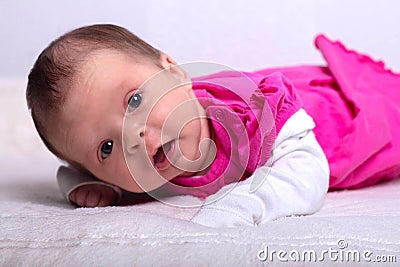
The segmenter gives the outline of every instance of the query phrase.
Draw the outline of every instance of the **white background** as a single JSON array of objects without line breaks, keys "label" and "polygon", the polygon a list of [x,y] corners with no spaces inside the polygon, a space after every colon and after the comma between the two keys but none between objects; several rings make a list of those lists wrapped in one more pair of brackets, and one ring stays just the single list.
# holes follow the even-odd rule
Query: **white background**
[{"label": "white background", "polygon": [[321,58],[313,43],[314,36],[318,33],[325,33],[332,39],[340,39],[349,47],[366,53],[377,59],[384,59],[388,66],[397,71],[400,71],[400,1],[394,0],[282,0],[278,1],[266,0],[250,1],[216,0],[181,1],[131,0],[124,1],[86,0],[79,1],[63,0],[0,0],[0,78],[25,78],[41,50],[54,38],[76,27],[94,23],[113,23],[126,27],[179,62],[204,60],[216,62],[243,70],[249,70],[271,66],[282,65],[323,63]]}]

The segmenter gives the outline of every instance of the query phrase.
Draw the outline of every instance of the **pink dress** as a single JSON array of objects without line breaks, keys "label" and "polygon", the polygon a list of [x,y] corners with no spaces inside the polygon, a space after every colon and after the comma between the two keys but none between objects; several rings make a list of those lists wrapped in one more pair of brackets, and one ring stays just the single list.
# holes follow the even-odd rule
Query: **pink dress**
[{"label": "pink dress", "polygon": [[321,35],[316,38],[315,43],[327,62],[327,67],[298,67],[263,70],[256,72],[263,75],[267,75],[278,70],[292,81],[302,99],[304,108],[313,118],[316,123],[314,132],[328,159],[330,170],[330,189],[358,188],[375,184],[380,181],[395,178],[400,175],[400,74],[396,74],[385,68],[383,62],[374,61],[369,57],[347,49],[339,42],[331,42],[325,36]]},{"label": "pink dress", "polygon": [[[212,120],[212,125],[216,134],[217,155],[210,171],[203,177],[178,177],[171,181],[178,186],[183,193],[204,197],[215,192],[224,185],[248,177],[259,166],[263,165],[269,158],[273,141],[286,120],[302,106],[317,124],[314,132],[328,160],[330,169],[330,189],[357,188],[374,184],[382,180],[398,177],[400,173],[400,75],[387,70],[382,62],[373,61],[370,57],[348,50],[340,42],[332,42],[321,34],[314,42],[326,60],[327,67],[309,66],[285,67],[260,70],[252,73],[242,73],[257,86],[252,85],[235,72],[223,72],[199,78],[193,79],[193,87],[198,98]],[[246,143],[242,139],[242,135],[246,136]],[[237,126],[241,123],[244,127]]]}]

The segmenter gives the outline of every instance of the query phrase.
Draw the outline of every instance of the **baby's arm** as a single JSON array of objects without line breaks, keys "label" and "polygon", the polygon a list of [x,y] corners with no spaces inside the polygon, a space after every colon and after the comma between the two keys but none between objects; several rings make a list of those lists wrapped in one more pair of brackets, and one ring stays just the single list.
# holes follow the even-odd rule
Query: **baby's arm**
[{"label": "baby's arm", "polygon": [[71,167],[64,166],[60,166],[57,173],[57,180],[61,190],[69,201],[81,207],[96,207],[107,206],[119,203],[122,195],[121,189],[118,187],[101,181],[87,174],[82,173]]},{"label": "baby's arm", "polygon": [[[275,141],[274,155],[268,160],[264,166],[260,167],[246,180],[223,187],[220,192],[207,198],[207,203],[217,198],[214,202],[204,205],[198,213],[193,217],[192,221],[201,224],[213,227],[247,225],[258,225],[284,216],[310,214],[316,212],[320,207],[328,188],[329,178],[329,169],[327,160],[312,131],[315,125],[312,119],[302,108],[286,122]],[[218,194],[231,190],[227,195],[217,199]]]}]

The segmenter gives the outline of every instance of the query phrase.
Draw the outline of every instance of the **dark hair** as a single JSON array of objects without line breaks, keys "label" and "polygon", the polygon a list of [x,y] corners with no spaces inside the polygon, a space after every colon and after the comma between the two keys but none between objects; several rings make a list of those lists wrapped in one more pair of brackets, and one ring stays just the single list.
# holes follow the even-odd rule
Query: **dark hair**
[{"label": "dark hair", "polygon": [[52,42],[44,49],[38,57],[28,77],[26,96],[28,107],[30,109],[34,124],[42,140],[47,148],[55,155],[59,158],[66,161],[76,167],[82,169],[80,165],[66,158],[50,143],[47,129],[50,125],[55,122],[62,106],[65,101],[69,87],[80,66],[91,52],[104,49],[111,49],[120,51],[137,58],[139,57],[149,59],[159,66],[161,52],[142,40],[138,37],[123,27],[109,24],[97,24],[78,28],[63,35]]}]

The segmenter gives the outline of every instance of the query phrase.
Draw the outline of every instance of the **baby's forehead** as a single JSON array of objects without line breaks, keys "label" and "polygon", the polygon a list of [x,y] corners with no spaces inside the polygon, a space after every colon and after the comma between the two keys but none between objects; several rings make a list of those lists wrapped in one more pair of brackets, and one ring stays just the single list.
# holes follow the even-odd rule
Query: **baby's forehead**
[{"label": "baby's forehead", "polygon": [[91,64],[95,62],[105,60],[122,61],[126,63],[132,63],[132,62],[136,63],[143,62],[147,61],[145,56],[138,55],[131,52],[119,49],[114,49],[108,48],[110,49],[97,49],[92,51],[85,56],[85,60],[84,63],[89,64]]},{"label": "baby's forehead", "polygon": [[[154,64],[150,60],[145,58],[141,56],[136,56],[124,51],[113,49],[101,49],[92,52],[85,56],[84,60],[80,63],[75,76],[73,78],[73,82],[85,82],[85,79],[89,78],[96,74],[100,75],[96,78],[107,78],[108,73],[112,73],[114,69],[121,68],[127,68],[132,65]],[[141,68],[137,68],[134,73],[141,73]]]},{"label": "baby's forehead", "polygon": [[64,110],[67,116],[69,112],[76,112],[77,105],[83,110],[84,108],[86,113],[97,106],[89,101],[96,100],[106,104],[111,100],[106,97],[124,88],[131,87],[132,82],[136,76],[140,76],[142,69],[142,62],[130,56],[125,52],[113,49],[103,49],[92,52],[87,56],[80,65],[69,85],[67,94],[65,95]]}]

